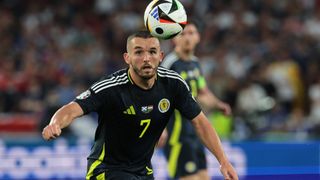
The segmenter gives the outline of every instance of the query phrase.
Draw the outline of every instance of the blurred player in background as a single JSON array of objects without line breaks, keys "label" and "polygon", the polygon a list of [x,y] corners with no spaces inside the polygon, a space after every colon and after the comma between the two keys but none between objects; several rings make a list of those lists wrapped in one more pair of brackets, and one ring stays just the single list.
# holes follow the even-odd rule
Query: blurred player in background
[{"label": "blurred player in background", "polygon": [[[179,110],[175,110],[168,124],[167,129],[162,135],[160,143],[163,143],[167,137],[167,141],[164,148],[165,155],[167,159],[169,175],[172,178],[199,180],[206,180],[210,179],[207,169],[207,166],[204,147],[198,138],[196,132],[192,127],[189,118],[183,116]],[[195,48],[201,39],[196,24],[193,22],[189,22],[184,29],[182,33],[177,36],[173,39],[174,46],[174,51],[166,56],[161,65],[166,68],[176,71],[188,84],[193,96],[195,97],[200,104],[208,109],[215,108],[223,111],[225,115],[231,115],[231,109],[229,105],[219,100],[208,88],[204,77],[201,72],[200,65],[197,58],[194,54]]]},{"label": "blurred player in background", "polygon": [[160,48],[160,43],[158,39],[150,35],[149,31],[140,31],[128,37],[127,42],[127,52],[123,54],[124,59],[130,68],[120,70],[106,77],[95,83],[86,91],[81,94],[72,102],[60,108],[53,116],[49,124],[43,130],[43,138],[47,140],[54,139],[61,134],[61,130],[71,124],[74,119],[90,112],[97,112],[99,116],[94,144],[90,155],[88,158],[88,166],[86,179],[96,179],[139,180],[154,179],[153,172],[151,165],[151,158],[159,138],[175,109],[178,109],[184,116],[188,118],[206,147],[215,155],[221,166],[221,171],[226,179],[238,179],[236,172],[228,160],[224,152],[219,138],[216,132],[192,96],[186,83],[178,74],[173,71],[158,67],[163,58],[163,53]]}]

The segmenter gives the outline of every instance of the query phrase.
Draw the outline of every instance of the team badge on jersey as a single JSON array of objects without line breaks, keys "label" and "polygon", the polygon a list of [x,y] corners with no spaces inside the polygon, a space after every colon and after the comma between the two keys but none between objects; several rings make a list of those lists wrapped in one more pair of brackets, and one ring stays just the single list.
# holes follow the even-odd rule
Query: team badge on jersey
[{"label": "team badge on jersey", "polygon": [[89,97],[91,94],[92,93],[88,90],[85,91],[76,97],[76,98],[82,100],[80,99],[85,99]]},{"label": "team badge on jersey", "polygon": [[150,106],[145,106],[141,107],[141,111],[146,114],[151,112],[153,109],[153,105],[148,105]]},{"label": "team badge on jersey", "polygon": [[170,101],[168,99],[164,98],[162,99],[161,99],[158,105],[158,108],[161,113],[164,113],[168,111],[170,107]]}]

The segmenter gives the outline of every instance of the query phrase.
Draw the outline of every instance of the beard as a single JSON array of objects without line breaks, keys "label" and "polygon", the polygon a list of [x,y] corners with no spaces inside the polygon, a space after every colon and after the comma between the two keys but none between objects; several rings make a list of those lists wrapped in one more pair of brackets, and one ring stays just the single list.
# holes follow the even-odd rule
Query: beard
[{"label": "beard", "polygon": [[145,80],[149,80],[150,79],[156,75],[157,67],[159,66],[152,67],[152,65],[145,64],[147,65],[144,65],[140,68],[139,68],[136,66],[132,65],[134,72],[140,77]]}]

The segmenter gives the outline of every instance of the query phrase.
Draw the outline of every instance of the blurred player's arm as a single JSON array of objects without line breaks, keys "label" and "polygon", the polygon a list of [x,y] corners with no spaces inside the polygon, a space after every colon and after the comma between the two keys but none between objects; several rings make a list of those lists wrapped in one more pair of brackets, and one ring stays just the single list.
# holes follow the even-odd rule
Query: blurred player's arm
[{"label": "blurred player's arm", "polygon": [[232,179],[238,180],[238,177],[236,172],[234,168],[233,168],[223,150],[220,139],[217,134],[215,130],[211,125],[204,113],[202,112],[192,120],[192,124],[194,127],[199,137],[203,143],[210,151],[216,158],[219,161],[220,165],[220,170],[223,175],[225,179]]},{"label": "blurred player's arm", "polygon": [[223,102],[218,98],[209,90],[207,86],[206,86],[202,88],[200,88],[198,93],[197,100],[205,109],[213,109],[213,108],[217,109],[221,111],[226,115],[231,115],[232,109],[231,111],[231,107],[227,103]]},{"label": "blurred player's arm", "polygon": [[167,128],[165,128],[162,133],[158,141],[157,146],[159,148],[165,147],[164,146],[167,142],[168,137],[168,133]]},{"label": "blurred player's arm", "polygon": [[74,119],[84,114],[83,110],[82,109],[79,104],[75,102],[72,102],[68,104],[63,106],[55,112],[55,113],[52,117],[50,122],[43,130],[42,135],[45,140],[49,140],[57,138],[61,133],[61,129],[62,129],[70,125]]}]

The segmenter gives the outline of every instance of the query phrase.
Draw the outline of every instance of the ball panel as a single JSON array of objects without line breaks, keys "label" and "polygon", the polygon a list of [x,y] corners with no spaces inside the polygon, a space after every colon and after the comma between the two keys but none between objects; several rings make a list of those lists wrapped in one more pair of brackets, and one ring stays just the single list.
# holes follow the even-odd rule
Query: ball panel
[{"label": "ball panel", "polygon": [[169,13],[168,16],[176,22],[180,23],[188,21],[187,20],[187,16],[185,10],[183,6],[179,1],[175,0],[173,0],[172,6],[175,6],[176,10]]},{"label": "ball panel", "polygon": [[[158,25],[153,27],[154,31],[151,31],[151,34],[154,36],[158,37],[162,39],[168,39],[173,37],[178,34],[182,32],[183,29],[182,28],[179,24],[173,23],[175,24],[170,24],[162,25],[164,24]],[[162,29],[163,32],[161,33],[158,32],[162,32],[158,30],[161,29]]]},{"label": "ball panel", "polygon": [[166,2],[166,3],[159,4],[158,6],[159,10],[160,8],[162,12],[166,14],[169,14],[170,10],[172,6],[172,3],[170,3]]},{"label": "ball panel", "polygon": [[169,14],[178,10],[178,8],[177,1],[173,0],[172,0],[172,4],[169,12],[167,13]]},{"label": "ball panel", "polygon": [[177,0],[155,0],[151,2],[150,2],[145,11],[144,18],[144,22],[146,27],[150,32],[153,36],[163,39],[168,39],[172,38],[178,34],[181,33],[187,21],[187,16],[184,8],[182,4]]},{"label": "ball panel", "polygon": [[146,22],[148,21],[148,17],[151,10],[154,9],[155,5],[159,0],[154,0],[150,2],[146,8],[144,14],[144,22],[146,27],[147,23]]},{"label": "ball panel", "polygon": [[158,8],[158,13],[160,18],[159,21],[161,23],[175,23],[176,21],[170,18],[167,13],[163,12],[161,8]]}]

